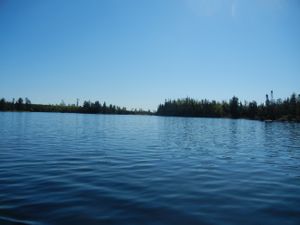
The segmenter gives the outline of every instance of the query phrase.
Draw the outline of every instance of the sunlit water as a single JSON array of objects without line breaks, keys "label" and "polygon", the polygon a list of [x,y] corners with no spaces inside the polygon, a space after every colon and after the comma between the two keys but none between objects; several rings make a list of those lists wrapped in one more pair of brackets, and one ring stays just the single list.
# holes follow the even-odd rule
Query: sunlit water
[{"label": "sunlit water", "polygon": [[0,113],[0,224],[85,224],[182,224],[300,224],[300,124],[290,123],[267,123],[256,121],[243,120],[138,116],[94,115],[43,113]]}]

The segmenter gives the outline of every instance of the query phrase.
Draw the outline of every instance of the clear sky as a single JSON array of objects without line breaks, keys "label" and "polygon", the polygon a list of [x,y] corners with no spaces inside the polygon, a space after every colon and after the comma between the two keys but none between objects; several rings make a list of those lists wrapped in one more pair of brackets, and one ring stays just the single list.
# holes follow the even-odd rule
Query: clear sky
[{"label": "clear sky", "polygon": [[19,97],[28,97],[34,103],[60,103],[62,99],[67,103],[75,103],[76,99],[106,102],[130,108],[156,109],[158,104],[169,98],[187,97],[227,100],[236,94],[241,100],[256,100],[262,103],[267,92],[274,89],[274,98],[287,97],[293,92],[300,93],[300,0],[94,0],[29,0],[25,1],[13,0],[0,0],[0,96],[9,100]]}]

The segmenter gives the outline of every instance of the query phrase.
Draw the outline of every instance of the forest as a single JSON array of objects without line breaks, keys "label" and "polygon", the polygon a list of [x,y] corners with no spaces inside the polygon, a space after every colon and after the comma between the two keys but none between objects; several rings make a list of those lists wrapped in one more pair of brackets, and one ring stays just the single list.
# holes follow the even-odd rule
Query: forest
[{"label": "forest", "polygon": [[124,107],[120,107],[111,104],[107,105],[104,101],[102,104],[98,101],[93,102],[85,100],[81,106],[78,104],[66,105],[63,101],[59,104],[54,105],[32,104],[28,98],[18,98],[17,100],[7,101],[4,98],[0,99],[0,111],[13,111],[36,112],[51,112],[74,113],[103,114],[122,114],[145,115],[171,116],[194,117],[234,118],[235,119],[240,118],[271,121],[275,120],[280,121],[293,121],[300,122],[300,96],[294,93],[289,97],[285,99],[273,99],[273,91],[271,91],[270,96],[267,94],[264,103],[259,104],[255,101],[247,102],[248,101],[243,102],[239,101],[238,97],[234,96],[228,101],[219,102],[214,100],[210,101],[206,99],[202,100],[196,100],[188,97],[186,98],[174,100],[167,100],[162,104],[159,105],[156,112],[147,111],[140,109],[133,109],[129,110]]},{"label": "forest", "polygon": [[237,118],[241,118],[272,121],[274,120],[283,121],[295,121],[300,122],[300,95],[293,94],[289,97],[285,99],[280,99],[274,100],[273,95],[273,91],[271,91],[270,96],[267,94],[264,103],[259,104],[255,101],[241,103],[237,97],[232,97],[229,102],[225,101],[220,102],[205,100],[196,100],[188,97],[183,99],[171,100],[166,100],[164,104],[159,104],[156,114],[163,116],[173,116],[196,117]]},{"label": "forest", "polygon": [[39,112],[51,112],[72,113],[76,113],[99,114],[122,114],[126,115],[130,114],[147,115],[153,114],[149,111],[145,111],[141,109],[133,109],[129,110],[124,107],[115,106],[111,104],[107,105],[105,101],[102,105],[99,101],[92,102],[90,101],[84,101],[82,107],[78,104],[66,105],[63,100],[60,104],[53,105],[47,104],[49,105],[39,104],[32,104],[28,98],[22,99],[24,98],[18,98],[15,102],[15,98],[11,101],[6,101],[3,97],[0,101],[0,111],[4,111]]}]

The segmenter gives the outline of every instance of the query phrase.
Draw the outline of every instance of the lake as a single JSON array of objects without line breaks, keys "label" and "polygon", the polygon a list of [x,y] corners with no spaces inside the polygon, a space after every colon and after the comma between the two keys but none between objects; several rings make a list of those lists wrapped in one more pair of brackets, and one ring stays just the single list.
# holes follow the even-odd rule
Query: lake
[{"label": "lake", "polygon": [[0,117],[0,224],[30,224],[34,225],[67,224],[173,224],[214,224],[300,224],[300,124],[242,120],[145,116],[64,114],[54,113],[23,113],[1,112]]}]

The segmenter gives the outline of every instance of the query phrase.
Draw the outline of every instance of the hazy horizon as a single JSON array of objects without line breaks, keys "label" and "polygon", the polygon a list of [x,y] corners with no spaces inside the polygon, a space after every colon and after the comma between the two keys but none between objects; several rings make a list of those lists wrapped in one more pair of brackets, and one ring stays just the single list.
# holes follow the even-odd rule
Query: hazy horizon
[{"label": "hazy horizon", "polygon": [[78,97],[81,103],[85,100],[105,102],[129,108],[140,108],[153,110],[166,99],[174,99],[186,97],[221,101],[228,100],[235,95],[241,100],[263,102],[266,94],[273,90],[275,99],[289,97],[293,92],[300,93],[300,25],[300,2],[295,0],[278,0],[250,1],[232,0],[224,1],[186,0],[122,1],[118,0],[108,1],[5,1],[0,1],[0,96],[9,100],[20,97],[28,97],[33,103],[58,104],[63,100],[67,104],[75,104]]}]

